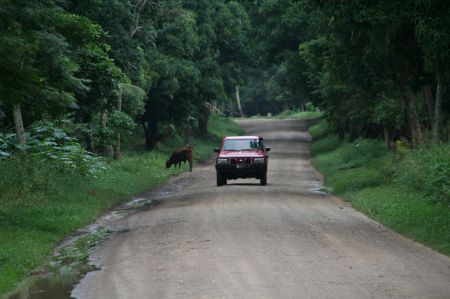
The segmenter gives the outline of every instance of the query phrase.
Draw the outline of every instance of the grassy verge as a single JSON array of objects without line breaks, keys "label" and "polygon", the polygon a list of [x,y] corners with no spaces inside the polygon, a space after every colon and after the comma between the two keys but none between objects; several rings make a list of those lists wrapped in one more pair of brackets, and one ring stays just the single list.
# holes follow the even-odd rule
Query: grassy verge
[{"label": "grassy verge", "polygon": [[310,128],[310,132],[314,140],[311,146],[311,151],[314,156],[313,165],[324,174],[326,184],[330,190],[352,204],[357,209],[390,228],[400,233],[429,246],[442,253],[450,255],[450,183],[448,179],[450,172],[450,145],[428,146],[416,151],[404,150],[400,153],[392,153],[386,150],[384,144],[380,141],[364,139],[359,139],[351,143],[345,142],[341,144],[324,121]]},{"label": "grassy verge", "polygon": [[[44,164],[30,161],[23,165],[20,161],[13,165],[2,164],[0,172],[2,179],[0,183],[0,294],[5,293],[13,287],[51,254],[56,244],[73,231],[92,221],[105,209],[131,196],[161,184],[170,176],[187,170],[187,166],[183,169],[164,169],[164,164],[171,152],[183,143],[181,137],[176,136],[158,144],[157,150],[151,152],[141,151],[125,153],[120,161],[110,163],[110,168],[95,179],[88,179],[74,175],[66,176],[54,173]],[[204,160],[211,155],[213,146],[217,145],[221,136],[241,133],[241,129],[230,120],[212,116],[210,122],[211,139],[207,141],[194,139],[192,143],[196,160]]]},{"label": "grassy verge", "polygon": [[297,111],[287,110],[271,117],[267,116],[256,115],[251,117],[251,118],[266,119],[302,119],[306,120],[319,118],[323,116],[323,113],[319,111]]},{"label": "grassy verge", "polygon": [[322,112],[318,111],[295,111],[287,110],[275,116],[274,117],[274,118],[279,119],[313,119],[321,117],[323,115]]}]

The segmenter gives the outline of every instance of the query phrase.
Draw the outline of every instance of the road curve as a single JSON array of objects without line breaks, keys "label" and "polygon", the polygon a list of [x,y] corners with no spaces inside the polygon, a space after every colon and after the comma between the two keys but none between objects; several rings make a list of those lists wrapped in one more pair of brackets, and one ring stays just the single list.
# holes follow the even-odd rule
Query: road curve
[{"label": "road curve", "polygon": [[260,186],[257,180],[237,180],[226,186],[216,188],[215,173],[212,161],[174,179],[166,186],[147,195],[161,201],[154,208],[136,213],[114,223],[114,229],[123,232],[105,242],[92,253],[90,260],[102,269],[88,274],[73,290],[72,295],[77,298],[293,298],[450,298],[450,259],[392,232],[353,209],[337,198],[320,193],[320,180],[310,163],[308,145],[309,139],[304,122],[287,120],[246,120],[240,122],[248,134],[265,136],[266,145],[271,147],[267,186]]}]

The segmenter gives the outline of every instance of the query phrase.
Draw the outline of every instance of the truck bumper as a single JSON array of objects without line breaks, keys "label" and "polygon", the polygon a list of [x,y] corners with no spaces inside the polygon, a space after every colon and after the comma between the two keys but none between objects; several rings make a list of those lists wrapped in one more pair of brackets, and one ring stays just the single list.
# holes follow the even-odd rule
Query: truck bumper
[{"label": "truck bumper", "polygon": [[264,174],[267,172],[267,164],[256,165],[258,164],[231,164],[217,165],[216,163],[216,170],[226,177],[227,179],[248,178],[255,178],[259,179]]}]

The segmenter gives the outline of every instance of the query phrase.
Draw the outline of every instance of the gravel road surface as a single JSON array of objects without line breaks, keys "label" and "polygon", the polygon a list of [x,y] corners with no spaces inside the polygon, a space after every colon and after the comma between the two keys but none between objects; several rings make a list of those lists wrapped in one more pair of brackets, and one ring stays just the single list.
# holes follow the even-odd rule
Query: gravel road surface
[{"label": "gravel road surface", "polygon": [[322,193],[320,177],[311,166],[305,122],[290,120],[247,120],[239,122],[248,134],[263,135],[267,147],[271,147],[267,186],[260,186],[259,181],[250,179],[233,181],[222,187],[216,187],[213,160],[203,165],[195,165],[193,173],[185,173],[173,179],[165,186],[147,195],[161,202],[152,208],[131,215],[114,223],[114,229],[121,232],[95,249],[90,260],[102,269],[89,273],[75,288],[72,295],[77,298],[269,298],[450,298],[450,259],[412,241],[392,232],[358,212],[339,199]]}]

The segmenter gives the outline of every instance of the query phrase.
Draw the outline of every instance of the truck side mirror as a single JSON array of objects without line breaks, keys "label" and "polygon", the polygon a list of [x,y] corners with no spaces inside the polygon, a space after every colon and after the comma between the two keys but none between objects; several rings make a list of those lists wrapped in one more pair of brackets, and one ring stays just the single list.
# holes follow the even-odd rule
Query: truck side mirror
[{"label": "truck side mirror", "polygon": [[265,149],[268,153],[271,149],[270,147],[266,147]]},{"label": "truck side mirror", "polygon": [[220,151],[220,149],[219,148],[215,148],[214,147],[213,152],[219,153]]}]

